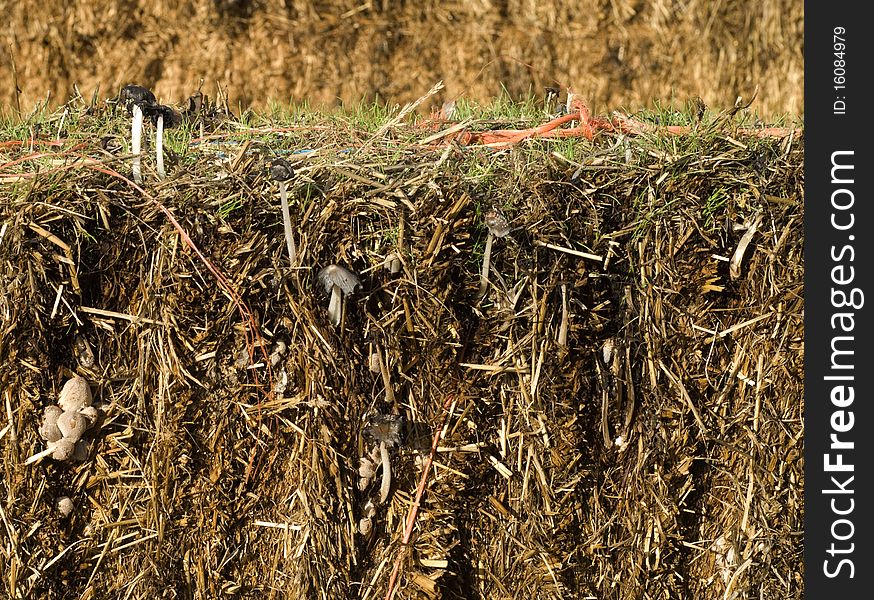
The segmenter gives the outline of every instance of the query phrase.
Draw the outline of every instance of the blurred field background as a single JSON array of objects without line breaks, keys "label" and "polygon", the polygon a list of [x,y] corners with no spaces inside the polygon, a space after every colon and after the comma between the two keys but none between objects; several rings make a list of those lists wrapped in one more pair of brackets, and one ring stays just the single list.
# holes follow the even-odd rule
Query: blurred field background
[{"label": "blurred field background", "polygon": [[403,103],[417,98],[439,79],[446,83],[443,100],[460,96],[480,101],[496,97],[503,88],[513,97],[542,93],[543,86],[573,87],[596,113],[622,108],[636,110],[656,98],[681,102],[697,96],[715,108],[731,105],[739,94],[748,99],[759,86],[754,110],[769,117],[803,111],[803,3],[787,0],[756,2],[568,0],[375,1],[227,0],[164,2],[113,0],[47,2],[1,0],[6,25],[0,31],[0,104],[27,111],[47,98],[49,107],[64,103],[77,86],[83,96],[110,96],[126,83],[136,82],[151,88],[164,102],[182,102],[204,79],[204,92],[214,93],[216,85],[226,87],[231,107],[258,108],[272,100],[331,104],[374,100]]}]

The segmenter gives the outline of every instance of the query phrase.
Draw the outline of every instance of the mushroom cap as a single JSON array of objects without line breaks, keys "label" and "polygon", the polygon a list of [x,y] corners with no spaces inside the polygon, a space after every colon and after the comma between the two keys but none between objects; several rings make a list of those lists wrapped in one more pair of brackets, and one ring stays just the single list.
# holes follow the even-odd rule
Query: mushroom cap
[{"label": "mushroom cap", "polygon": [[49,443],[49,447],[54,449],[52,456],[55,460],[61,461],[65,461],[73,454],[75,442],[67,438],[62,438],[64,439]]},{"label": "mushroom cap", "polygon": [[182,115],[169,106],[153,103],[142,103],[143,116],[149,118],[154,126],[157,126],[158,118],[163,116],[163,128],[168,129],[178,126],[182,121]]},{"label": "mushroom cap", "polygon": [[86,461],[88,459],[90,452],[90,444],[85,439],[81,439],[77,441],[76,440],[72,454],[72,457],[75,461],[82,462]]},{"label": "mushroom cap", "polygon": [[99,416],[99,412],[96,406],[86,406],[79,410],[78,412],[87,419],[88,427],[92,426],[97,420]]},{"label": "mushroom cap", "polygon": [[153,93],[145,87],[133,84],[128,84],[119,91],[118,102],[124,106],[130,114],[133,104],[144,105],[151,105],[156,104],[156,99]]},{"label": "mushroom cap", "polygon": [[392,274],[396,274],[401,270],[402,266],[401,260],[397,253],[391,252],[385,257],[384,264],[384,268]]},{"label": "mushroom cap", "polygon": [[70,515],[74,508],[74,504],[70,498],[66,496],[63,496],[57,500],[57,509],[61,516],[66,517]]},{"label": "mushroom cap", "polygon": [[360,279],[352,272],[338,265],[329,265],[321,270],[317,276],[318,281],[324,286],[326,293],[330,293],[335,285],[339,287],[345,296],[353,293],[356,287],[360,285]]},{"label": "mushroom cap", "polygon": [[370,418],[368,423],[363,432],[378,442],[384,442],[389,445],[399,446],[402,442],[404,423],[405,420],[403,415],[387,415],[377,414]]},{"label": "mushroom cap", "polygon": [[276,158],[271,163],[270,170],[271,178],[277,181],[286,181],[292,178],[294,174],[294,171],[291,165],[287,160],[280,158]]},{"label": "mushroom cap", "polygon": [[86,406],[91,406],[92,398],[90,387],[85,379],[77,375],[75,375],[65,383],[59,395],[58,404],[63,411],[77,411]]},{"label": "mushroom cap", "polygon": [[51,405],[45,408],[42,422],[39,429],[39,433],[42,439],[51,442],[55,442],[61,439],[63,435],[60,431],[57,425],[58,418],[63,412],[59,406]]},{"label": "mushroom cap", "polygon": [[82,434],[87,428],[89,424],[86,416],[78,412],[70,411],[66,411],[57,418],[57,426],[64,438],[69,439],[74,442],[78,441]]},{"label": "mushroom cap", "polygon": [[367,535],[371,532],[372,528],[372,519],[368,517],[364,517],[359,520],[358,528],[361,535]]},{"label": "mushroom cap", "polygon": [[485,220],[490,233],[499,238],[507,235],[510,230],[506,217],[498,210],[494,208],[490,208],[485,213]]}]

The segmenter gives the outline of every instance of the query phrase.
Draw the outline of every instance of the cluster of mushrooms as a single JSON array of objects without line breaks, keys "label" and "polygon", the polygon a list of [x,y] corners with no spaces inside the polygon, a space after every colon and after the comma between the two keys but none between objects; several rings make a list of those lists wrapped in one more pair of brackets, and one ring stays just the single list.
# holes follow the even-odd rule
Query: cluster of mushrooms
[{"label": "cluster of mushrooms", "polygon": [[[389,415],[377,414],[372,416],[364,430],[365,437],[371,439],[374,444],[365,456],[360,457],[358,470],[359,478],[358,484],[359,490],[363,492],[369,487],[376,476],[377,469],[381,467],[382,471],[381,481],[379,489],[379,503],[384,504],[389,496],[391,485],[391,460],[389,452],[390,447],[399,446],[402,441],[404,418],[400,415]],[[362,516],[359,520],[359,532],[365,536],[372,530],[372,520],[376,513],[376,506],[372,499],[368,497],[363,507]]]},{"label": "cluster of mushrooms", "polygon": [[132,117],[132,127],[133,179],[138,184],[142,184],[141,160],[140,156],[141,152],[142,133],[144,117],[148,117],[156,128],[156,158],[158,175],[162,180],[166,176],[163,157],[163,129],[177,126],[181,121],[181,115],[168,106],[159,104],[151,91],[141,86],[131,84],[123,87],[118,95],[117,102],[123,106]]},{"label": "cluster of mushrooms", "polygon": [[99,415],[98,409],[92,405],[92,396],[89,384],[84,378],[75,375],[65,383],[60,392],[57,405],[50,405],[45,408],[39,434],[47,445],[46,449],[30,457],[25,464],[29,464],[47,456],[59,461],[66,461],[72,458],[76,460],[85,460],[88,455],[88,447],[86,441],[82,439],[83,434],[97,422]]}]

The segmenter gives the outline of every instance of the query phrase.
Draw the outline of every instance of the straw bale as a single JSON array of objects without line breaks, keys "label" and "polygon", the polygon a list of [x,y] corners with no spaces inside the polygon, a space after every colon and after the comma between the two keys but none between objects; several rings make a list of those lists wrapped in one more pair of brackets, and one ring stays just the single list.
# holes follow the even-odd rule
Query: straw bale
[{"label": "straw bale", "polygon": [[[349,104],[375,98],[400,103],[409,102],[434,81],[446,81],[445,96],[487,101],[504,88],[515,99],[552,85],[575,88],[598,110],[621,105],[635,111],[657,97],[681,102],[699,95],[709,104],[728,104],[759,89],[759,110],[766,115],[799,114],[803,107],[803,5],[791,0],[770,0],[754,3],[659,0],[644,3],[577,1],[538,2],[526,0],[468,2],[453,0],[396,3],[347,0],[326,4],[286,0],[157,3],[110,0],[49,3],[30,0],[10,3],[3,9],[9,26],[1,33],[0,96],[4,105],[27,111],[42,100],[57,107],[74,94],[74,85],[85,96],[114,94],[121,86],[134,82],[149,86],[165,101],[182,101],[202,79],[211,93],[218,87],[228,90],[232,106],[264,108],[270,100]],[[23,94],[16,96],[15,81]]]},{"label": "straw bale", "polygon": [[[401,124],[381,138],[337,123],[261,134],[243,155],[234,124],[223,124],[224,145],[200,144],[170,163],[169,180],[158,183],[146,163],[145,195],[104,167],[125,171],[126,161],[104,157],[103,172],[61,158],[35,177],[33,163],[14,163],[23,179],[0,186],[0,388],[3,400],[2,590],[11,597],[103,597],[382,598],[396,555],[404,558],[398,598],[800,598],[802,589],[803,153],[802,140],[735,139],[729,125],[688,138],[600,136],[569,149],[542,139],[502,150],[416,145],[423,133]],[[39,447],[39,419],[69,373],[85,376],[105,417],[86,462],[22,464]],[[365,537],[357,529],[368,490],[358,490],[358,460],[369,450],[362,432],[372,412],[406,416],[405,442],[392,452],[393,492]],[[319,151],[291,156],[297,176],[288,184],[300,266],[289,270],[275,181],[268,176],[272,156],[306,148]],[[342,324],[332,327],[317,270],[329,264],[340,264],[360,275],[362,287],[344,300]],[[399,543],[432,434],[444,425],[409,548]],[[506,215],[511,233],[494,241],[487,295],[478,295],[487,210],[495,205]],[[760,224],[734,278],[728,264],[746,229],[758,218]],[[59,497],[69,495],[78,509],[64,520],[53,509]],[[181,236],[181,228],[222,276],[212,272]],[[402,260],[398,274],[383,267],[392,252]],[[83,338],[93,350],[91,362],[78,360]],[[369,368],[376,351],[385,369]]]}]

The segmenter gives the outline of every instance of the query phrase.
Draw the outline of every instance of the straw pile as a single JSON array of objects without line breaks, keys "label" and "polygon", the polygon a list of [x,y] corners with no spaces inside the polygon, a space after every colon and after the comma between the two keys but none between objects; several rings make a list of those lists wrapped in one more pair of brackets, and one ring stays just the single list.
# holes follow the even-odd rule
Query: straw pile
[{"label": "straw pile", "polygon": [[181,101],[202,78],[211,94],[217,84],[227,89],[234,105],[264,107],[269,99],[351,104],[375,98],[401,103],[413,100],[435,80],[446,80],[445,99],[463,96],[486,102],[505,88],[514,98],[540,92],[544,86],[574,87],[600,113],[623,106],[635,111],[655,98],[686,100],[699,94],[709,104],[728,104],[759,89],[758,110],[764,115],[799,114],[803,108],[803,4],[793,0],[769,0],[753,3],[715,3],[704,0],[633,2],[629,0],[482,1],[438,0],[407,2],[344,0],[329,3],[283,0],[230,0],[162,2],[120,0],[51,2],[24,0],[6,6],[7,29],[0,33],[0,103],[28,112],[35,103],[48,99],[51,107],[64,103],[77,85],[83,96],[111,95],[128,82],[148,85],[163,101]]},{"label": "straw pile", "polygon": [[[800,140],[734,138],[731,124],[687,138],[599,136],[572,146],[535,141],[504,149],[418,146],[422,132],[402,124],[379,136],[333,125],[259,134],[248,142],[199,145],[171,161],[168,179],[158,183],[146,164],[144,191],[124,179],[130,161],[85,147],[94,164],[62,152],[50,163],[4,154],[0,204],[0,385],[3,397],[0,582],[9,598],[382,598],[395,557],[404,557],[396,598],[801,598],[802,591],[802,145]],[[84,463],[23,462],[42,448],[37,431],[42,410],[72,371],[86,377],[105,416]],[[367,492],[357,489],[359,459],[370,447],[363,431],[372,412],[406,416],[406,439],[392,454],[392,495],[377,511],[370,535],[357,532]],[[277,190],[267,167],[274,156],[286,156],[296,169],[288,190],[300,266],[289,269]],[[335,262],[356,272],[363,284],[345,300],[342,324],[333,328],[327,316],[328,298],[315,275]],[[442,432],[409,549],[401,547],[401,533],[434,431]],[[487,294],[477,293],[487,230],[483,215],[492,206],[506,215],[511,233],[494,241]],[[66,518],[54,509],[60,496],[69,496],[77,508]],[[401,260],[397,274],[384,267],[392,253]],[[82,138],[98,126],[82,115]],[[112,126],[120,137],[127,124],[119,117]]]}]

